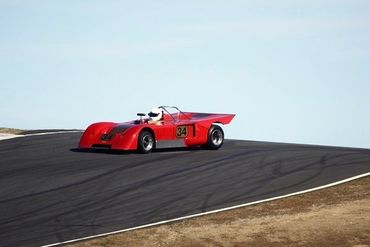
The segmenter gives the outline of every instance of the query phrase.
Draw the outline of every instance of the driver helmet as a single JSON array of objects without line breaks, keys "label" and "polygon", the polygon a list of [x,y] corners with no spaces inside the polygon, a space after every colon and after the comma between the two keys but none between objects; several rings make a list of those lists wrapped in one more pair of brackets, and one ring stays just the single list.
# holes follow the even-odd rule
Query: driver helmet
[{"label": "driver helmet", "polygon": [[148,112],[148,116],[149,116],[151,121],[160,121],[162,119],[163,115],[163,113],[161,109],[159,108],[153,108],[149,114]]}]

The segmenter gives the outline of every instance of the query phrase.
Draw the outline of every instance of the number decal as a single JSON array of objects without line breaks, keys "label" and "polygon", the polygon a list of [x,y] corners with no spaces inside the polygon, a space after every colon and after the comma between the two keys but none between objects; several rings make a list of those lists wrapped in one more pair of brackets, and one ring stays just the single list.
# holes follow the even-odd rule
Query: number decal
[{"label": "number decal", "polygon": [[188,126],[178,126],[176,130],[176,137],[179,138],[183,138],[187,137],[188,133]]}]

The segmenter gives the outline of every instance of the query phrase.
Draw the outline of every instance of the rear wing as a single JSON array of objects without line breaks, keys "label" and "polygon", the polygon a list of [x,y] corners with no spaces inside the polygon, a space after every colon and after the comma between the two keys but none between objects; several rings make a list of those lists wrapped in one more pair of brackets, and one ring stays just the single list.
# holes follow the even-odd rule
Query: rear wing
[{"label": "rear wing", "polygon": [[195,121],[205,121],[210,122],[223,124],[225,125],[230,123],[236,115],[237,114],[224,114],[206,113],[183,112],[192,120]]}]

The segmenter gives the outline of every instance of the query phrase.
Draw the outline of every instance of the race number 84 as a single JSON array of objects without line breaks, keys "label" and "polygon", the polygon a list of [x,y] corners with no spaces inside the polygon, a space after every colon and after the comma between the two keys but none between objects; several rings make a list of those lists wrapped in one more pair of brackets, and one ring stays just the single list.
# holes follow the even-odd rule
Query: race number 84
[{"label": "race number 84", "polygon": [[188,126],[178,126],[176,130],[176,137],[178,138],[182,138],[187,137],[188,133]]}]

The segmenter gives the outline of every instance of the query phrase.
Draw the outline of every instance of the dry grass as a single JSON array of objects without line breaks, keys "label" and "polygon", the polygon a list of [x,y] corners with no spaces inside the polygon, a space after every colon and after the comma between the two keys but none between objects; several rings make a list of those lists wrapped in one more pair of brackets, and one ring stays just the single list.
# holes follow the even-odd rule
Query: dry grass
[{"label": "dry grass", "polygon": [[19,129],[11,128],[0,127],[0,133],[11,134],[19,134],[23,132],[24,130]]},{"label": "dry grass", "polygon": [[124,233],[69,245],[75,247],[100,246],[111,246],[115,247],[122,246],[200,246],[370,246],[370,176],[359,180],[327,189],[293,197],[206,216],[178,222]]}]

